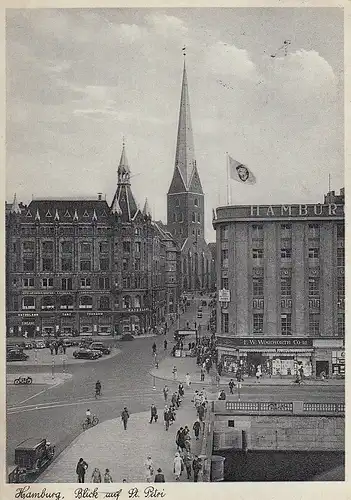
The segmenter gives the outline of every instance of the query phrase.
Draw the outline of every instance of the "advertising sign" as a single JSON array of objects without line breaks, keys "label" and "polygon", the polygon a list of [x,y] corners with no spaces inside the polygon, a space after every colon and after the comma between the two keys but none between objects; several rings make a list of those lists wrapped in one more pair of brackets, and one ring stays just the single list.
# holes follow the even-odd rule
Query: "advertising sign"
[{"label": "advertising sign", "polygon": [[223,290],[219,290],[219,301],[222,302],[230,302],[230,291],[225,289],[221,289]]}]

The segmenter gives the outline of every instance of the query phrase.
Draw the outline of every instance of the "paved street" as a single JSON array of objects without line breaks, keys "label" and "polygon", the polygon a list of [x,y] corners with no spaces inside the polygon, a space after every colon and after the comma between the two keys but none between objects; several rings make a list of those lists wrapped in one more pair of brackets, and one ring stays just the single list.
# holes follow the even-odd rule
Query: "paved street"
[{"label": "paved street", "polygon": [[[165,354],[163,347],[164,336],[150,338],[136,339],[131,342],[119,342],[118,346],[121,350],[120,355],[107,359],[102,358],[94,363],[73,364],[68,367],[68,371],[73,377],[59,386],[7,386],[8,397],[7,418],[7,459],[9,464],[13,463],[15,446],[29,436],[46,437],[52,442],[56,444],[57,454],[63,451],[82,431],[81,424],[88,406],[93,413],[98,415],[101,423],[119,417],[123,407],[127,406],[132,414],[148,411],[153,401],[159,409],[163,407],[162,387],[166,383],[171,389],[177,385],[172,381],[155,378],[156,390],[152,390],[154,380],[150,373],[153,368],[152,343],[156,342],[161,359]],[[291,385],[285,387],[277,386],[258,385],[246,386],[241,388],[241,399],[252,400],[281,400],[344,401],[344,386],[304,386],[298,387]],[[159,364],[158,377],[165,371],[162,367],[174,363],[188,362],[196,369],[195,359],[167,358]],[[180,326],[184,327],[187,321],[194,321],[196,307],[194,303],[182,317]],[[102,398],[97,402],[94,397],[94,388],[97,378],[102,382],[103,390]],[[48,372],[47,366],[28,367],[26,374]],[[23,373],[23,368],[10,365],[8,369],[9,373]],[[174,333],[169,331],[168,338],[170,344]],[[202,320],[203,326],[207,320],[207,311]]]}]

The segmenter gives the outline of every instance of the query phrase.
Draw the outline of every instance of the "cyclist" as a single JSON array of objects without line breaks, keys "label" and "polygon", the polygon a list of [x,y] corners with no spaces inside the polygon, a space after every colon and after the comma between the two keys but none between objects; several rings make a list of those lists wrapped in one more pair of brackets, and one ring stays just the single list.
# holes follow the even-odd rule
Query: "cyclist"
[{"label": "cyclist", "polygon": [[99,380],[98,380],[95,385],[95,396],[96,398],[101,395],[101,384]]},{"label": "cyclist", "polygon": [[92,424],[91,423],[91,413],[90,409],[87,409],[86,412],[86,420],[88,425]]}]

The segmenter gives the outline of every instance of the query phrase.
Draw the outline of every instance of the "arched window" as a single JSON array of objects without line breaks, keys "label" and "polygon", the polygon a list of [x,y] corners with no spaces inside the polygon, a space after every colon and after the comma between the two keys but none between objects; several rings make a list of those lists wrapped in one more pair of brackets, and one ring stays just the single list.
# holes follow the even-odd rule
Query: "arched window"
[{"label": "arched window", "polygon": [[99,300],[99,309],[102,310],[110,310],[110,298],[107,296],[101,296]]},{"label": "arched window", "polygon": [[92,309],[93,301],[92,297],[90,296],[85,296],[85,295],[80,297],[79,308],[82,309]]},{"label": "arched window", "polygon": [[179,207],[180,206],[180,202],[178,198],[176,200],[176,206]]},{"label": "arched window", "polygon": [[141,306],[141,299],[140,295],[136,295],[134,299],[134,307],[136,308],[140,308]]},{"label": "arched window", "polygon": [[60,297],[60,309],[73,309],[73,296],[71,295],[64,295]]},{"label": "arched window", "polygon": [[35,298],[31,296],[27,296],[29,297],[23,297],[22,300],[22,309],[25,310],[31,309],[35,309]]},{"label": "arched window", "polygon": [[196,197],[194,200],[194,204],[197,208],[198,204],[198,200]]},{"label": "arched window", "polygon": [[41,308],[44,310],[52,310],[55,308],[55,304],[54,297],[50,296],[44,296],[42,299],[42,304]]},{"label": "arched window", "polygon": [[130,309],[131,307],[131,297],[128,295],[127,295],[123,297],[123,308],[126,309]]},{"label": "arched window", "polygon": [[196,216],[195,212],[192,212],[192,222],[196,222]]}]

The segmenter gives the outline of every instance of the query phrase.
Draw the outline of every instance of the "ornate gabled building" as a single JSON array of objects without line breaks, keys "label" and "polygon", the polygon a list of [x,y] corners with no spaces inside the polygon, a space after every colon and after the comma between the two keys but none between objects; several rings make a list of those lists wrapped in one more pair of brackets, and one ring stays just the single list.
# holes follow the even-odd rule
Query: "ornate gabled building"
[{"label": "ornate gabled building", "polygon": [[210,288],[211,261],[212,257],[204,237],[204,195],[196,162],[190,108],[186,67],[184,63],[179,118],[174,172],[167,196],[167,226],[169,231],[178,243],[181,250],[181,268],[182,280],[181,287],[184,291]]},{"label": "ornate gabled building", "polygon": [[130,171],[124,145],[118,169],[117,188],[110,206],[99,194],[97,199],[34,199],[26,206],[18,203],[15,196],[14,203],[6,205],[6,318],[8,335],[22,335],[26,333],[29,337],[42,334],[53,335],[75,333],[88,335],[97,334],[103,335],[123,332],[143,333],[164,319],[166,313],[173,309],[172,301],[174,284],[170,284],[171,293],[167,291],[166,274],[168,253],[166,249],[171,235],[165,235],[152,221],[147,201],[142,212],[138,207],[132,192],[130,180]]}]

